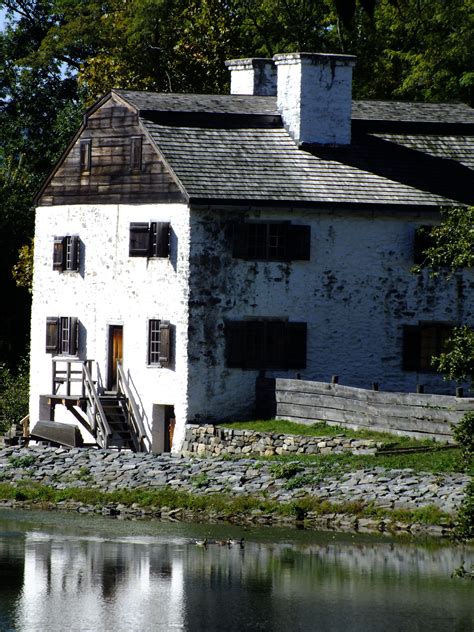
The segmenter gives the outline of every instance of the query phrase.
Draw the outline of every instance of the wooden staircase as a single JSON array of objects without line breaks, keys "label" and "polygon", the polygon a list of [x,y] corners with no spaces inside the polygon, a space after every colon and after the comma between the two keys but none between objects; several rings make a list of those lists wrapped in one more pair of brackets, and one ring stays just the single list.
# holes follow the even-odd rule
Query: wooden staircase
[{"label": "wooden staircase", "polygon": [[139,450],[136,436],[132,434],[127,407],[127,401],[125,396],[113,392],[98,396],[110,430],[110,434],[108,438],[108,447],[114,449],[129,449],[135,452]]},{"label": "wooden staircase", "polygon": [[[56,404],[63,404],[76,419],[95,439],[97,446],[107,449],[130,450],[137,452],[151,452],[151,443],[145,430],[143,411],[138,407],[127,376],[119,362],[117,366],[117,391],[107,391],[101,386],[99,378],[93,380],[92,373],[94,364],[92,360],[81,361],[74,359],[53,360],[53,395],[48,396],[51,409],[51,419],[54,419],[54,408]],[[62,370],[57,367],[60,362],[67,367]],[[78,394],[73,394],[74,389]]]}]

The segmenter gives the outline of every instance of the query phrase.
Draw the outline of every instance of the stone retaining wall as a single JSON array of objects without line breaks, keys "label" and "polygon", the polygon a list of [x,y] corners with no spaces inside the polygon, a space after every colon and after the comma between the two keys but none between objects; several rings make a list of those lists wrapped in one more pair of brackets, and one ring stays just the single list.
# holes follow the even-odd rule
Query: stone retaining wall
[{"label": "stone retaining wall", "polygon": [[182,454],[186,456],[197,455],[201,457],[233,455],[249,456],[254,455],[264,456],[302,454],[339,454],[345,452],[356,454],[375,454],[378,444],[372,440],[351,439],[344,436],[325,436],[319,437],[258,432],[247,430],[237,430],[210,425],[186,425],[185,438],[182,448]]},{"label": "stone retaining wall", "polygon": [[[263,462],[248,458],[237,460],[203,459],[127,452],[39,447],[17,448],[10,447],[0,450],[0,481],[16,484],[25,481],[50,486],[56,489],[79,487],[109,491],[140,488],[157,489],[167,486],[196,494],[220,493],[233,496],[252,495],[284,503],[292,502],[306,495],[333,503],[362,502],[388,509],[413,509],[436,505],[441,511],[454,515],[460,506],[469,477],[458,473],[416,473],[411,470],[389,470],[379,467],[341,473],[332,476],[313,467],[303,467],[298,463],[291,472],[291,465],[274,462]],[[321,527],[320,518],[315,517],[315,524]]]}]

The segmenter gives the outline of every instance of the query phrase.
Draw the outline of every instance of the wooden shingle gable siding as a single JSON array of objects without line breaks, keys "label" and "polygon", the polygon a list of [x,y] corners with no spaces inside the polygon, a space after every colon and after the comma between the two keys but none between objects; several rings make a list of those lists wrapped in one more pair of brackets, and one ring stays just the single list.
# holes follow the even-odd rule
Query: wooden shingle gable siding
[{"label": "wooden shingle gable siding", "polygon": [[[85,123],[37,198],[38,206],[59,205],[82,203],[119,203],[178,202],[184,199],[175,179],[163,161],[142,127],[136,110],[112,94],[110,98],[100,103],[98,107],[86,115]],[[90,143],[90,167],[84,170],[84,145]],[[137,164],[137,139],[141,139],[141,161]]]}]

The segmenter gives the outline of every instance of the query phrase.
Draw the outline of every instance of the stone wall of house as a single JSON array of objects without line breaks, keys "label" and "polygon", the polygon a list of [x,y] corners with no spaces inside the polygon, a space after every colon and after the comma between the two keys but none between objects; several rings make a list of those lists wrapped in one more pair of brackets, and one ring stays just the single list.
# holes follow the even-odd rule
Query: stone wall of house
[{"label": "stone wall of house", "polygon": [[339,454],[345,452],[353,454],[376,454],[378,444],[372,440],[351,439],[344,436],[307,436],[260,432],[226,428],[210,425],[187,425],[182,450],[184,456],[198,456],[203,457],[235,455],[247,456],[254,455],[265,456],[303,454]]},{"label": "stone wall of house", "polygon": [[[359,211],[279,210],[253,209],[244,211],[201,208],[192,210],[191,221],[189,387],[188,423],[252,418],[255,413],[255,381],[259,371],[227,367],[225,357],[225,324],[227,320],[240,320],[271,317],[307,323],[307,364],[301,369],[266,371],[267,377],[294,378],[298,372],[304,380],[330,381],[332,375],[338,375],[342,384],[369,389],[377,381],[381,391],[416,392],[418,384],[424,384],[426,392],[454,394],[456,385],[431,372],[404,371],[402,367],[404,325],[416,325],[421,322],[474,323],[474,274],[470,271],[461,272],[450,281],[431,277],[428,270],[413,275],[415,231],[419,226],[439,221],[435,211],[363,213]],[[254,221],[282,221],[311,226],[311,261],[249,261],[232,257],[232,222],[244,219]]]},{"label": "stone wall of house", "polygon": [[[187,417],[187,369],[189,234],[189,210],[185,205],[171,204],[111,205],[80,205],[40,207],[36,214],[34,277],[31,336],[31,378],[30,427],[46,414],[40,408],[40,396],[52,392],[52,355],[45,353],[46,317],[73,316],[80,320],[78,358],[95,360],[98,370],[93,374],[99,383],[106,384],[109,353],[108,330],[111,325],[123,325],[123,366],[134,388],[138,405],[142,408],[150,438],[164,430],[163,405],[174,405],[177,423],[175,433],[177,443],[183,439],[185,421]],[[129,257],[130,222],[147,222],[152,221],[171,222],[170,258],[164,258]],[[173,362],[169,368],[147,365],[148,319],[169,320],[173,329],[172,352]],[[53,270],[53,237],[78,234],[81,242],[81,262],[79,272]],[[63,406],[56,406],[56,420],[66,422],[74,419]]]}]

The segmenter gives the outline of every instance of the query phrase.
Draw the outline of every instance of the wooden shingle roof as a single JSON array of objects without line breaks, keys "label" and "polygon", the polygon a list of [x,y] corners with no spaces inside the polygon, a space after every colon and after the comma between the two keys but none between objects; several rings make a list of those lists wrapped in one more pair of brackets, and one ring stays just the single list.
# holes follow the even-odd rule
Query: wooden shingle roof
[{"label": "wooden shingle roof", "polygon": [[242,203],[312,205],[360,205],[433,206],[463,204],[474,204],[473,178],[474,160],[474,110],[462,104],[435,104],[365,101],[353,101],[352,142],[347,148],[311,145],[298,147],[284,128],[276,106],[276,98],[233,95],[207,95],[163,94],[128,91],[114,91],[137,110],[143,127],[179,181],[191,203]]}]

